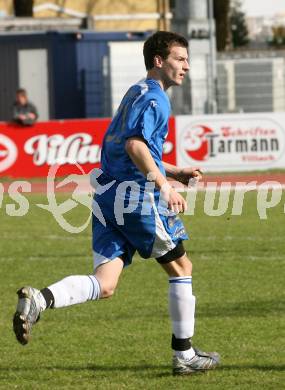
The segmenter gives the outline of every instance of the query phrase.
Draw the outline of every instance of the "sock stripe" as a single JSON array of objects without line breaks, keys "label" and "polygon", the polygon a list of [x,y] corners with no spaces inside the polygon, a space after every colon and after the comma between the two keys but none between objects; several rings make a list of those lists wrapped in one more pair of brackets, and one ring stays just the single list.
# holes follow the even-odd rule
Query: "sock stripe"
[{"label": "sock stripe", "polygon": [[92,300],[94,298],[94,294],[95,288],[94,281],[92,277],[88,275],[88,276],[92,283],[92,293],[90,298],[88,298]]},{"label": "sock stripe", "polygon": [[192,280],[169,280],[169,283],[182,284],[192,284]]},{"label": "sock stripe", "polygon": [[192,278],[191,276],[189,277],[173,277],[169,278],[169,283],[172,284],[192,284]]},{"label": "sock stripe", "polygon": [[90,298],[90,300],[99,300],[100,298],[101,292],[101,288],[99,283],[96,277],[97,276],[92,275],[88,275],[88,276],[92,282],[93,290],[92,289],[92,294]]}]

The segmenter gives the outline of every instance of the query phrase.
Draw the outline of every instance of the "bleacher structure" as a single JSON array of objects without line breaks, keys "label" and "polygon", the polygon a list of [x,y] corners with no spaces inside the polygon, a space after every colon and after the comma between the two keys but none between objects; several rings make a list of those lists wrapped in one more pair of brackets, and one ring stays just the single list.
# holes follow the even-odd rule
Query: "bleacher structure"
[{"label": "bleacher structure", "polygon": [[271,51],[253,52],[244,52],[232,54],[221,54],[217,62],[217,97],[218,111],[222,113],[233,112],[276,112],[285,111],[285,51]]}]

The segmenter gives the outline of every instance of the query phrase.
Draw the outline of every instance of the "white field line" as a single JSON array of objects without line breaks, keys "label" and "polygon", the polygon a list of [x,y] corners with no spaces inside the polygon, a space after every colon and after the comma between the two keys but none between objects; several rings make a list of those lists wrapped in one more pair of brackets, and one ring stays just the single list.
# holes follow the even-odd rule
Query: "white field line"
[{"label": "white field line", "polygon": [[224,185],[223,182],[218,184],[214,182],[209,182],[205,185],[199,185],[195,187],[188,187],[180,188],[177,186],[175,186],[177,192],[189,192],[194,191],[196,190],[200,192],[207,191],[211,192],[222,191],[246,191],[251,191],[266,190],[273,189],[271,190],[280,189],[285,190],[285,184],[278,183],[272,184],[262,183],[254,185],[236,185],[233,183],[232,185],[227,183],[226,181]]},{"label": "white field line", "polygon": [[[229,182],[218,182],[220,183],[212,182],[207,182],[207,183],[189,187],[183,186],[181,188],[181,184],[175,184],[171,183],[174,188],[175,188],[177,192],[187,192],[196,191],[203,192],[207,191],[211,192],[220,191],[246,191],[251,191],[266,190],[273,189],[271,190],[280,189],[285,190],[285,184],[276,182],[266,182],[252,185],[245,183],[245,185],[237,185],[233,182],[231,185]],[[77,189],[77,194],[84,194],[94,192],[94,190],[91,186],[87,185]],[[66,193],[69,193],[71,191],[67,189]]]},{"label": "white field line", "polygon": [[[285,190],[285,184],[274,180],[270,181],[269,180],[257,183],[255,181],[245,182],[239,181],[235,182],[227,181],[211,182],[211,181],[194,184],[190,186],[186,186],[178,182],[172,180],[170,182],[171,186],[175,188],[177,192],[187,192],[196,191],[203,192],[207,191],[211,192],[220,191],[246,191],[274,190],[279,189]],[[46,194],[52,192],[56,193],[69,194],[75,191],[79,195],[89,194],[90,195],[95,191],[88,181],[83,181],[75,186],[66,186],[66,188],[62,187],[61,183],[55,183],[52,189],[47,189],[45,184],[38,186],[37,183],[31,183],[31,190],[25,192],[39,193]],[[10,195],[19,191],[18,187],[16,188],[10,188],[10,183],[3,183],[4,194],[8,192]]]}]

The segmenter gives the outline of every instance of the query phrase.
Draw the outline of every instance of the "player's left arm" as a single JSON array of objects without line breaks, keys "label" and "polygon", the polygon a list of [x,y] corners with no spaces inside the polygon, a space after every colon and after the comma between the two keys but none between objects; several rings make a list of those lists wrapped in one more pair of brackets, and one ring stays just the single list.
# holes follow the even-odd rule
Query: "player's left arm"
[{"label": "player's left arm", "polygon": [[170,178],[180,182],[185,185],[188,185],[189,181],[189,180],[195,178],[198,182],[202,177],[202,173],[200,169],[196,167],[191,168],[193,167],[180,168],[174,165],[169,163],[163,162],[164,167],[166,172],[166,176]]}]

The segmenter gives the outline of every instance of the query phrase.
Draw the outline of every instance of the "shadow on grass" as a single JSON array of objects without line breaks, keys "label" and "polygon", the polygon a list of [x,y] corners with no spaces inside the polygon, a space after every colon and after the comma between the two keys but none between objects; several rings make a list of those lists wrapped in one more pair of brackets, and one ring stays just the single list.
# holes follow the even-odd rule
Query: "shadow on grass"
[{"label": "shadow on grass", "polygon": [[[134,365],[95,365],[90,365],[71,366],[57,365],[50,365],[37,367],[37,376],[45,375],[44,373],[52,371],[54,374],[57,370],[62,373],[66,372],[75,373],[88,373],[95,377],[104,377],[108,376],[112,373],[113,375],[117,373],[118,374],[125,372],[134,374],[139,373],[140,376],[145,375],[149,377],[172,377],[172,369],[170,365],[152,365],[148,364]],[[10,372],[13,377],[15,373],[24,377],[25,378],[25,374],[29,375],[34,369],[34,367],[29,368],[25,366],[25,367],[14,366],[10,365],[5,367],[0,365],[0,383],[3,379],[7,380]]]},{"label": "shadow on grass", "polygon": [[216,306],[212,304],[204,304],[198,307],[197,313],[197,317],[236,317],[234,316],[243,317],[243,316],[250,317],[265,317],[269,315],[283,313],[285,308],[283,303],[279,300],[275,299],[276,300],[258,300],[230,303],[225,306]]},{"label": "shadow on grass", "polygon": [[[279,299],[270,300],[258,300],[235,302],[230,302],[223,306],[209,303],[200,304],[197,308],[196,314],[197,318],[232,317],[268,317],[272,315],[278,315],[285,312],[284,303]],[[168,318],[168,315],[164,307],[154,308],[147,307],[143,310],[136,312],[136,319],[141,318],[145,319],[148,318]],[[110,313],[110,320],[114,321],[119,320],[124,320],[133,319],[134,315],[126,310],[119,313],[114,312]],[[97,320],[105,319],[106,315],[98,313],[97,316]]]},{"label": "shadow on grass", "polygon": [[[149,364],[131,365],[104,365],[89,364],[85,365],[72,366],[56,365],[46,365],[38,366],[37,369],[42,370],[51,370],[72,371],[76,372],[77,371],[100,371],[104,372],[125,371],[145,371],[147,370],[170,369],[170,365],[153,365]],[[19,366],[11,366],[13,365],[6,366],[0,365],[0,371],[26,371],[33,370],[33,367],[29,368],[26,366],[21,367]]]},{"label": "shadow on grass", "polygon": [[[160,370],[165,371],[166,369],[169,373],[164,372],[160,374],[160,376],[171,375],[171,366],[163,364],[161,365],[144,364],[130,365],[106,365],[88,364],[86,365],[73,366],[55,365],[40,366],[36,369],[40,371],[43,370],[54,370],[75,372],[84,371],[91,371],[99,373],[115,372],[116,371],[120,372],[129,371],[134,372],[155,371]],[[248,370],[269,371],[273,371],[280,372],[285,371],[285,365],[266,365],[246,364],[242,365],[238,364],[232,364],[228,365],[222,365],[216,369],[219,371],[242,370],[240,371]],[[34,370],[34,366],[29,369],[27,366],[22,367],[9,365],[10,366],[0,366],[0,372],[19,371],[25,372]]]},{"label": "shadow on grass", "polygon": [[222,365],[217,369],[220,370],[228,371],[231,370],[243,370],[241,371],[248,370],[269,371],[273,371],[280,372],[285,371],[285,365],[257,365],[253,364],[241,365],[237,365],[234,364],[230,365]]}]

